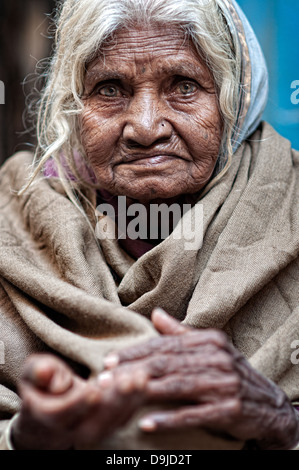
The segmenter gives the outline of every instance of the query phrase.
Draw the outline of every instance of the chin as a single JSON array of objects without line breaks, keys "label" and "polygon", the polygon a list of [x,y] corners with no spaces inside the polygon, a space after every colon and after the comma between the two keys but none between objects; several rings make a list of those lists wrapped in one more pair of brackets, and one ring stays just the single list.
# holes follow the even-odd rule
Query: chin
[{"label": "chin", "polygon": [[183,193],[177,189],[169,190],[165,190],[165,188],[153,187],[147,185],[143,188],[135,189],[131,187],[125,188],[120,192],[118,192],[118,195],[122,195],[127,197],[141,202],[146,203],[157,200],[164,201],[171,199],[176,199],[180,197]]}]

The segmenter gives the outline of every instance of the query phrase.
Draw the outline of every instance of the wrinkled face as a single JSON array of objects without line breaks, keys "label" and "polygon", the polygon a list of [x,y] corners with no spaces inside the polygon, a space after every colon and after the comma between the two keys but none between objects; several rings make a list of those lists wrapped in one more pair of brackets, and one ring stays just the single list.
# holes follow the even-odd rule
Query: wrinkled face
[{"label": "wrinkled face", "polygon": [[208,68],[198,55],[192,42],[184,37],[183,31],[175,27],[157,27],[145,29],[122,29],[101,51],[101,55],[88,65],[84,85],[84,109],[81,119],[81,140],[87,157],[102,188],[116,195],[122,195],[141,201],[172,198],[185,194],[195,193],[205,186],[212,174],[218,155],[221,138],[222,125],[213,78]]}]

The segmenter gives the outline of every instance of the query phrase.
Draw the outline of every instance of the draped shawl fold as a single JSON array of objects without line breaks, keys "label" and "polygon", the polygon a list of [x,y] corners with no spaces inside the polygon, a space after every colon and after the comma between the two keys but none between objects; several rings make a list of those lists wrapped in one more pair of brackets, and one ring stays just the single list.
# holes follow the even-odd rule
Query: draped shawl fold
[{"label": "draped shawl fold", "polygon": [[[184,323],[196,328],[219,328],[225,331],[233,343],[248,359],[254,367],[285,390],[291,401],[299,400],[299,288],[298,254],[299,250],[298,176],[299,153],[292,150],[289,142],[278,135],[269,125],[264,123],[257,129],[267,100],[268,84],[267,68],[257,40],[246,18],[234,0],[217,0],[233,36],[239,40],[242,63],[239,106],[232,141],[234,152],[232,165],[219,182],[202,197],[181,222],[188,238],[189,215],[194,218],[198,205],[203,208],[203,244],[192,250],[186,250],[185,240],[175,237],[176,229],[168,238],[135,261],[114,240],[102,239],[100,247],[85,219],[66,197],[57,178],[39,178],[21,198],[15,194],[24,184],[32,157],[30,153],[22,152],[9,159],[0,171],[0,449],[6,446],[4,435],[10,419],[20,408],[20,400],[16,391],[22,363],[31,353],[45,351],[59,355],[84,377],[102,371],[104,355],[109,351],[143,341],[157,334],[149,320],[153,307],[159,306]],[[139,433],[134,420],[125,429],[110,437],[103,447],[112,449],[133,448],[161,449],[240,448],[240,444],[198,430],[149,436]],[[94,208],[85,207],[93,224],[96,194],[91,191],[85,194]]]},{"label": "draped shawl fold", "polygon": [[[176,239],[171,235],[136,261],[132,259],[112,240],[102,240],[100,249],[84,218],[63,193],[58,180],[41,178],[20,198],[10,191],[22,188],[32,157],[31,153],[19,153],[7,161],[0,173],[0,338],[5,355],[0,366],[0,414],[5,421],[19,409],[20,401],[16,393],[16,386],[23,360],[31,353],[41,351],[54,351],[72,365],[80,374],[97,373],[102,369],[102,359],[108,351],[141,341],[156,334],[149,319],[152,309],[158,305],[186,324],[198,328],[221,328],[227,333],[233,343],[250,361],[253,366],[280,386],[293,401],[299,398],[299,367],[293,359],[295,341],[299,341],[299,271],[298,267],[299,239],[299,188],[298,181],[299,153],[291,149],[290,143],[264,123],[236,152],[230,169],[220,182],[197,202],[203,206],[203,246],[197,250],[184,250],[185,239]],[[95,194],[89,193],[88,198],[96,205]],[[113,272],[118,274],[120,282],[116,284]],[[8,424],[2,421],[2,429]]]}]

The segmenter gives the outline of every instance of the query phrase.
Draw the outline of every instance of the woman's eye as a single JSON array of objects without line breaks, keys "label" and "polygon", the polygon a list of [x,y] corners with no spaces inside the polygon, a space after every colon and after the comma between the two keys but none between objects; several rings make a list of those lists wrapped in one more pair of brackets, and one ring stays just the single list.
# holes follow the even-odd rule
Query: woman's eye
[{"label": "woman's eye", "polygon": [[119,97],[120,95],[120,91],[116,86],[110,85],[106,85],[104,86],[103,86],[98,89],[98,93],[103,96],[110,97]]},{"label": "woman's eye", "polygon": [[198,88],[196,84],[192,82],[181,82],[177,87],[178,92],[185,95],[191,94],[195,92]]}]

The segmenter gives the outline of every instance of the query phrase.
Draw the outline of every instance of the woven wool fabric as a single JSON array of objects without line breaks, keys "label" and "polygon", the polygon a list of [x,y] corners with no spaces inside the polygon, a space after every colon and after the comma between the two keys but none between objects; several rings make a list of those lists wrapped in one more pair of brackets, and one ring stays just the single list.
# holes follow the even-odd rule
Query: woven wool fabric
[{"label": "woven wool fabric", "polygon": [[[185,250],[186,239],[176,239],[175,232],[135,262],[114,240],[102,240],[100,249],[84,218],[64,194],[57,179],[40,179],[20,198],[14,193],[23,186],[32,157],[31,153],[19,153],[7,161],[0,173],[0,340],[4,343],[5,361],[0,366],[0,411],[2,420],[0,432],[4,432],[9,420],[21,407],[16,389],[23,361],[33,352],[53,351],[61,356],[81,375],[95,374],[102,370],[104,357],[108,351],[146,340],[156,334],[149,319],[153,308],[159,306],[184,323],[197,328],[221,328],[227,333],[233,343],[249,360],[253,366],[284,389],[292,401],[299,400],[298,365],[292,363],[292,343],[299,338],[299,291],[298,287],[299,219],[298,203],[299,199],[299,153],[291,149],[290,143],[278,135],[268,124],[264,124],[238,149],[228,172],[191,210],[191,215],[200,203],[203,207],[203,245],[197,249]],[[206,435],[202,441],[207,448],[229,448],[235,445],[230,441],[207,441]],[[133,440],[130,427],[130,446],[154,448],[150,437]],[[200,445],[200,431],[185,438],[192,448]],[[126,438],[122,434],[106,446],[125,446]],[[91,191],[87,196],[96,206],[96,195]]]}]

